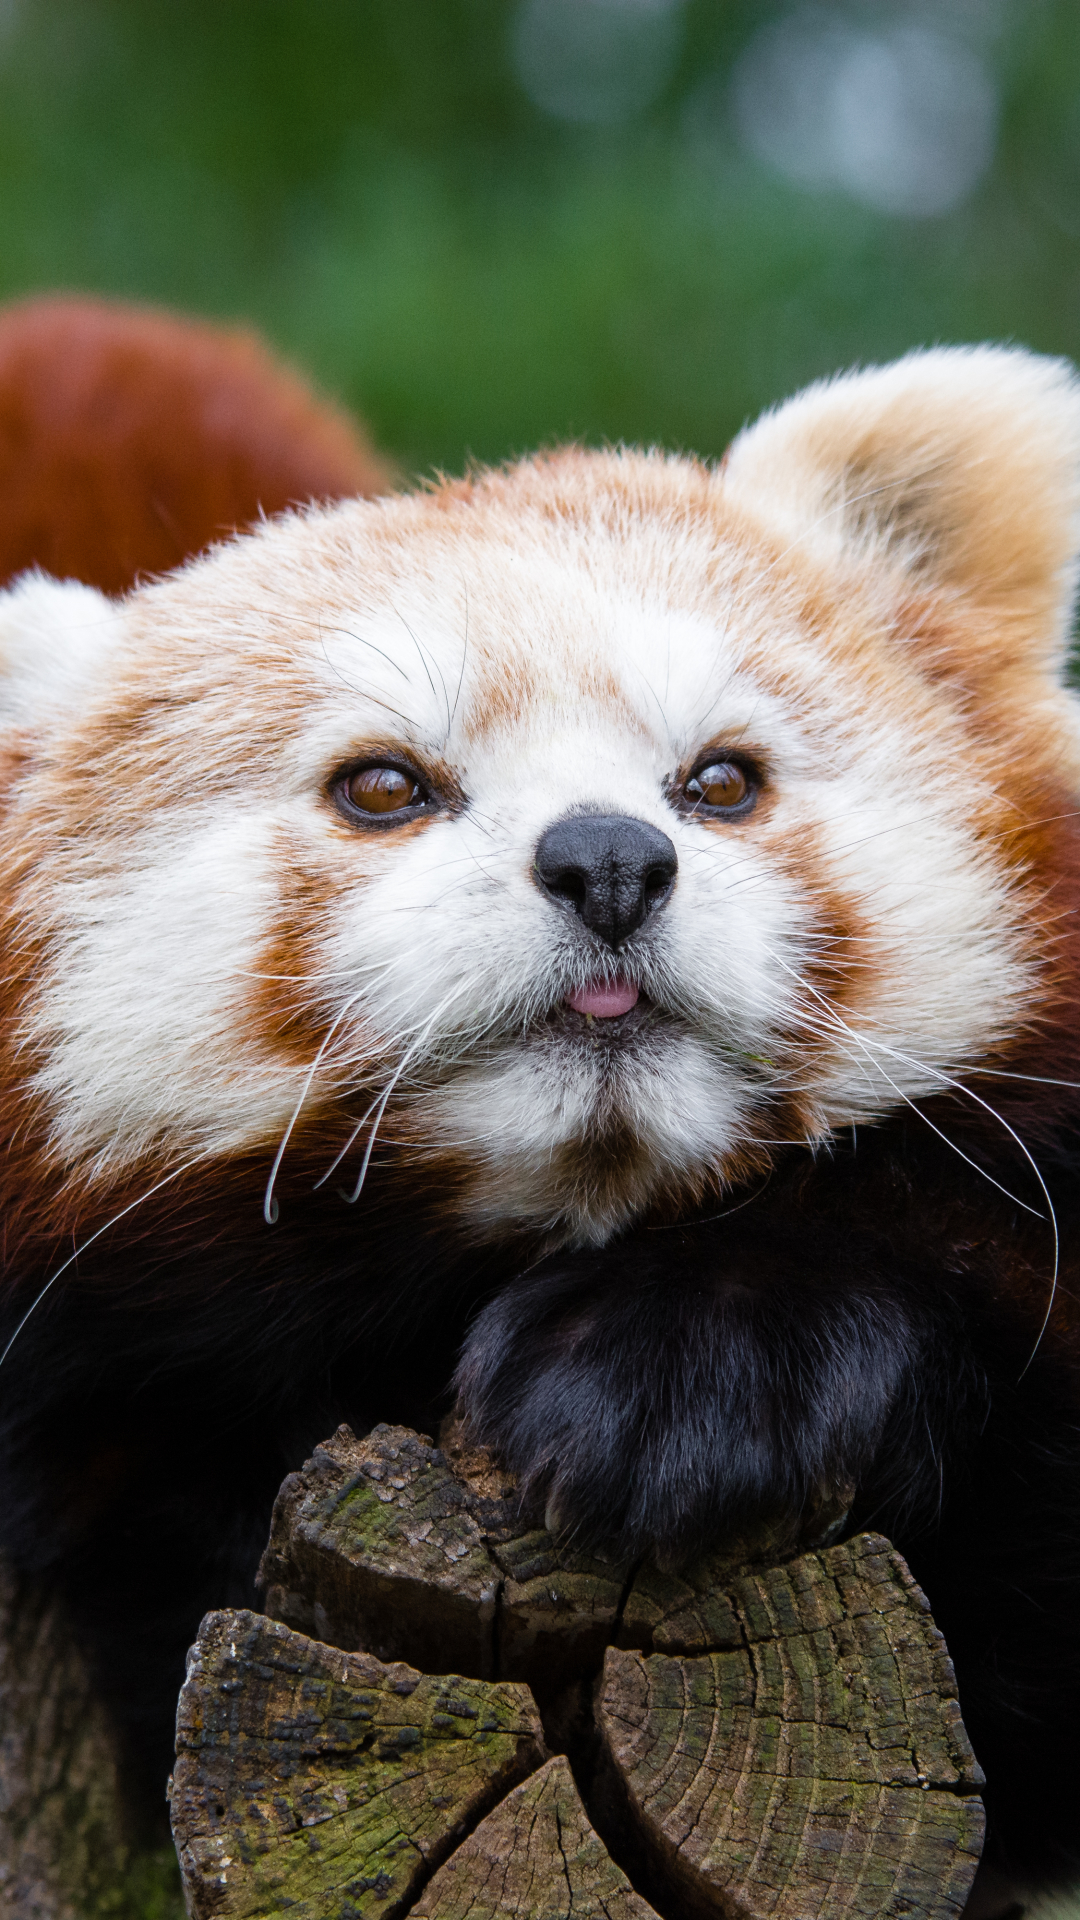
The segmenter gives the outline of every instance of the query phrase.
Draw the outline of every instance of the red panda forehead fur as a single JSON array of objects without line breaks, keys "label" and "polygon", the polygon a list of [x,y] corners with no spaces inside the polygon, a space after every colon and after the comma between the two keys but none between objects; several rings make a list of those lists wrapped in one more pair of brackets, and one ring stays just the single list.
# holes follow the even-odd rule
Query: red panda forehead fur
[{"label": "red panda forehead fur", "polygon": [[[9,925],[34,960],[11,990],[8,1045],[50,1165],[102,1189],[147,1168],[247,1154],[353,1182],[371,1140],[446,1184],[470,1232],[536,1228],[579,1241],[602,1240],[649,1205],[697,1198],[766,1165],[780,1142],[818,1142],[941,1090],[955,1074],[1021,1047],[1060,988],[1060,934],[1045,875],[1047,816],[1065,811],[1080,782],[1075,703],[1059,675],[1075,545],[1078,404],[1067,374],[1025,354],[931,354],[813,392],[749,431],[720,470],[657,454],[565,452],[411,496],[285,515],[119,602],[31,578],[6,598],[8,746],[26,756],[7,803]],[[539,836],[558,819],[587,812],[626,815],[668,835],[679,864],[672,896],[614,953],[536,884]],[[397,825],[357,826],[335,805],[334,780],[352,764],[384,759],[412,767],[441,805]],[[731,820],[695,816],[682,790],[695,765],[734,754],[760,785],[754,810]],[[626,1028],[567,1019],[566,996],[616,974],[639,987],[646,1014]],[[967,419],[981,392],[989,425],[975,446]]]}]

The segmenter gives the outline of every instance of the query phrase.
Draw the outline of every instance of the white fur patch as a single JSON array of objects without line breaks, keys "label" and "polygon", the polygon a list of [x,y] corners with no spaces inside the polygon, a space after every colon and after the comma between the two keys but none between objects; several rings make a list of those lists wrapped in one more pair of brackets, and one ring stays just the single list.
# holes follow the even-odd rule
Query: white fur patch
[{"label": "white fur patch", "polygon": [[74,581],[59,582],[35,571],[22,576],[11,588],[0,592],[0,726],[28,726],[44,730],[100,683],[119,627],[117,610],[109,599],[98,591]]}]

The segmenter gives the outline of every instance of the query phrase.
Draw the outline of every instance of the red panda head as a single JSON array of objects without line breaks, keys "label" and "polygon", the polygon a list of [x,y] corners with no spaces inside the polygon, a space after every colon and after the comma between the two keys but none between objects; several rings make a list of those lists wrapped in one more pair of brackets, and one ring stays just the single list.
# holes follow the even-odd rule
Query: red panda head
[{"label": "red panda head", "polygon": [[1080,784],[1080,732],[1064,669],[1077,537],[1080,390],[1062,364],[986,349],[931,352],[813,388],[742,435],[719,470],[655,453],[565,451],[414,496],[286,514],[120,601],[30,575],[0,600],[7,782],[8,1074],[25,1102],[19,1124],[53,1183],[85,1196],[182,1164],[261,1156],[269,1186],[300,1177],[355,1193],[371,1152],[420,1170],[475,1235],[524,1228],[595,1243],[655,1203],[687,1203],[767,1166],[779,1143],[824,1143],[1017,1048],[1059,990],[1055,911],[1039,863],[1044,817]]}]

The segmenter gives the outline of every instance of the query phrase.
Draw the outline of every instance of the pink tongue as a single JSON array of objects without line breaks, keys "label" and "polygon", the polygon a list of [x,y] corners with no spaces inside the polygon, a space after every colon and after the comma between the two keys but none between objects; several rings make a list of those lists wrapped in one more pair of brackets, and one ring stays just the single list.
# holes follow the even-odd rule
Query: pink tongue
[{"label": "pink tongue", "polygon": [[639,988],[631,982],[623,981],[614,983],[595,982],[565,997],[566,1004],[575,1012],[600,1018],[615,1018],[631,1010],[639,1000]]}]

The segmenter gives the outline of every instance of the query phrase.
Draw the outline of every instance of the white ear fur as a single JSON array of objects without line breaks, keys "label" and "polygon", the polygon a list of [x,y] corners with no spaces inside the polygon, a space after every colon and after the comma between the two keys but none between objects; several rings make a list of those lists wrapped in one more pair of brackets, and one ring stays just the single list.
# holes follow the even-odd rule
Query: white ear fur
[{"label": "white ear fur", "polygon": [[977,621],[981,670],[1028,665],[1060,676],[1065,661],[1076,581],[1080,518],[1080,382],[1068,363],[1009,349],[977,347],[914,352],[894,364],[838,377],[811,387],[743,432],[731,447],[724,471],[732,496],[807,557],[889,571],[911,587],[934,590],[990,617]]},{"label": "white ear fur", "polygon": [[47,725],[53,713],[63,713],[88,692],[96,677],[101,656],[108,651],[119,630],[122,618],[118,606],[97,590],[75,581],[60,582],[36,571],[22,576],[9,590],[0,593],[0,725]]}]

